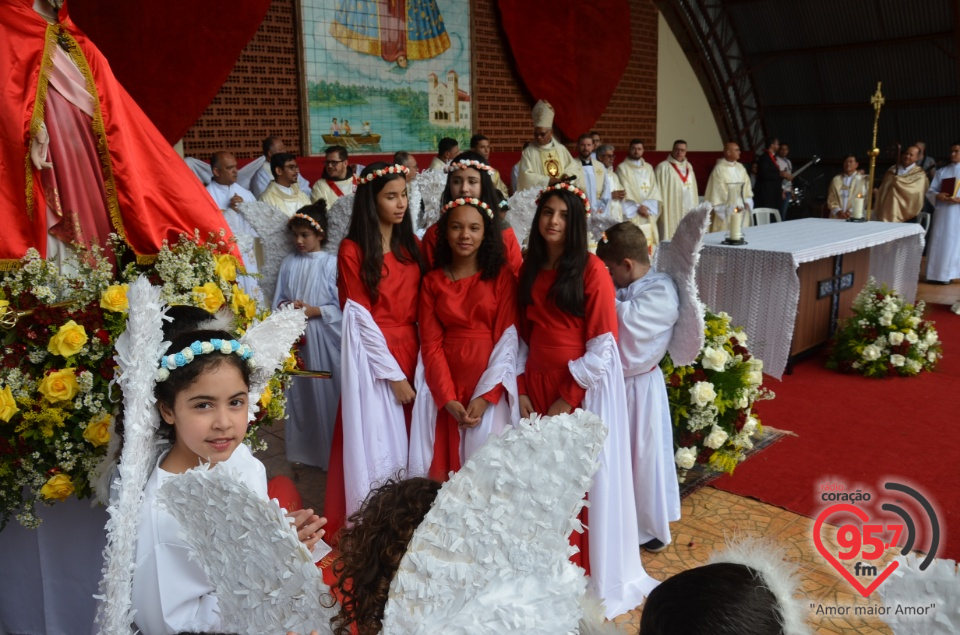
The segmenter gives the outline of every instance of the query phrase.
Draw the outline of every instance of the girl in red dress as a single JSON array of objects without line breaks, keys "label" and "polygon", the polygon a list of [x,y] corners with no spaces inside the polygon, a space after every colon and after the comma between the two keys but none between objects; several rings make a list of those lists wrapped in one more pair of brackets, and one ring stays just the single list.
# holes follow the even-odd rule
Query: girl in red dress
[{"label": "girl in red dress", "polygon": [[608,427],[608,435],[599,459],[601,465],[588,495],[591,509],[581,511],[581,521],[591,528],[571,535],[571,543],[580,549],[571,559],[589,573],[593,590],[604,600],[608,619],[637,607],[655,583],[643,570],[639,554],[639,538],[634,517],[635,512],[623,378],[616,341],[618,333],[614,284],[603,262],[587,251],[587,218],[590,206],[582,190],[561,182],[542,191],[530,233],[527,256],[518,280],[520,336],[530,349],[524,373],[519,379],[521,415],[559,415],[581,407],[598,415]]},{"label": "girl in red dress", "polygon": [[[448,176],[446,188],[441,199],[441,205],[446,206],[450,201],[460,198],[477,198],[494,210],[498,210],[499,198],[492,180],[493,169],[485,161],[483,156],[475,152],[467,151],[457,156],[447,167]],[[522,263],[522,257],[519,243],[513,230],[507,222],[503,221],[500,226],[506,261],[513,274],[517,274]],[[440,235],[438,222],[428,227],[423,237],[423,249],[424,259],[428,269],[433,269],[435,265],[435,253]]]},{"label": "girl in red dress", "polygon": [[440,238],[435,255],[435,269],[425,275],[420,297],[420,329],[423,378],[418,369],[416,402],[411,432],[409,472],[411,476],[424,476],[443,481],[493,433],[499,434],[518,419],[519,412],[516,406],[516,280],[506,264],[503,241],[493,208],[476,198],[458,198],[447,204],[437,225]]},{"label": "girl in red dress", "polygon": [[376,162],[362,172],[356,191],[350,229],[339,247],[337,285],[343,316],[341,409],[335,426],[324,509],[333,535],[342,525],[346,517],[357,509],[374,483],[397,474],[406,467],[410,413],[415,394],[412,384],[419,349],[417,329],[418,301],[421,272],[421,252],[407,208],[406,167]]}]

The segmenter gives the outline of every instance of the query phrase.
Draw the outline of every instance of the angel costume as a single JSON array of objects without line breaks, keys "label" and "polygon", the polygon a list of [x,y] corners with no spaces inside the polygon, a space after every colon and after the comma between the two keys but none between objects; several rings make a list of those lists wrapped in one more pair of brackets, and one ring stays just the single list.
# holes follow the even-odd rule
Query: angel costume
[{"label": "angel costume", "polygon": [[630,463],[630,435],[628,430],[622,368],[616,342],[618,330],[614,290],[609,271],[595,255],[590,253],[584,275],[585,317],[577,317],[560,310],[549,295],[557,276],[557,270],[543,270],[538,273],[531,290],[532,303],[520,315],[521,335],[530,348],[525,373],[520,382],[520,393],[528,395],[536,412],[545,413],[561,397],[574,408],[583,407],[599,415],[609,428],[609,434],[600,457],[601,465],[589,493],[590,509],[581,514],[589,530],[571,536],[571,542],[580,549],[572,560],[587,571],[596,594],[605,602],[607,618],[611,618],[638,606],[655,583],[644,571],[640,560],[635,501]]},{"label": "angel costume", "polygon": [[[504,244],[506,264],[515,277],[519,272],[523,260],[519,242],[513,228],[508,226],[501,230],[501,236]],[[432,270],[435,265],[435,254],[439,235],[439,223],[434,223],[427,228],[422,238],[422,254],[428,270]]]},{"label": "angel costume", "polygon": [[[515,327],[517,289],[513,273],[505,265],[496,279],[484,280],[479,272],[467,278],[452,281],[445,271],[436,268],[424,277],[420,297],[420,327],[422,366],[418,367],[416,388],[417,396],[411,428],[409,471],[411,476],[427,476],[442,482],[481,446],[491,433],[498,434],[518,420],[516,377],[517,336]],[[477,396],[490,402],[481,423],[475,428],[460,431],[457,422],[444,407],[449,401],[458,401],[465,407]]]},{"label": "angel costume", "polygon": [[288,461],[309,464],[327,470],[340,391],[341,335],[342,312],[339,305],[336,281],[336,256],[323,251],[304,253],[291,253],[283,259],[277,283],[274,307],[298,300],[320,309],[320,316],[308,319],[305,343],[300,352],[308,369],[332,371],[332,377],[328,380],[296,376],[287,395],[286,455]]},{"label": "angel costume", "polygon": [[411,406],[400,406],[388,382],[406,379],[413,386],[419,347],[417,324],[421,272],[418,262],[401,263],[391,251],[383,255],[382,277],[378,289],[380,298],[374,303],[361,276],[362,249],[356,242],[345,238],[340,245],[337,262],[339,299],[343,311],[341,411],[336,421],[326,491],[324,515],[328,518],[327,534],[334,536],[350,514],[356,510],[374,484],[407,468],[408,436]]},{"label": "angel costume", "polygon": [[679,487],[673,457],[673,431],[664,376],[658,364],[667,351],[679,313],[679,303],[676,286],[670,276],[651,268],[645,276],[617,292],[616,310],[619,328],[619,350],[624,372],[639,539],[641,544],[656,538],[665,544],[670,544],[669,522],[680,519]]},{"label": "angel costume", "polygon": [[[659,243],[659,233],[657,227],[657,219],[660,213],[659,206],[661,194],[653,166],[641,159],[633,160],[628,158],[619,165],[616,171],[622,185],[626,192],[626,196],[622,203],[623,214],[626,219],[643,229],[649,245],[653,246]],[[649,210],[649,217],[640,216],[639,209],[642,205]]]},{"label": "angel costume", "polygon": [[[714,213],[710,231],[714,232],[727,230],[729,226],[728,216],[731,211],[729,204],[731,197],[742,196],[742,200],[748,210],[753,210],[753,191],[748,174],[743,164],[738,161],[730,162],[720,157],[717,162],[709,177],[705,193],[705,200],[713,205]],[[746,214],[743,219],[743,226],[750,226],[751,214]]]},{"label": "angel costume", "polygon": [[668,240],[672,239],[681,217],[698,205],[698,189],[696,177],[692,165],[686,160],[678,161],[672,156],[668,156],[666,160],[656,166],[656,174],[661,195],[660,215],[657,220],[660,240]]}]

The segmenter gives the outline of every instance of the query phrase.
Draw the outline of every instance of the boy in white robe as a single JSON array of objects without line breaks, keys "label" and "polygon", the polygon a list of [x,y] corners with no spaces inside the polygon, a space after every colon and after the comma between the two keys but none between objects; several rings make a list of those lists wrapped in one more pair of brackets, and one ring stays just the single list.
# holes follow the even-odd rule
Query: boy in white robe
[{"label": "boy in white robe", "polygon": [[671,277],[651,267],[644,232],[631,222],[622,222],[606,230],[597,249],[597,255],[607,265],[617,289],[617,311],[619,331],[619,350],[624,373],[638,529],[641,546],[649,551],[662,551],[671,540],[669,522],[680,519],[679,487],[673,457],[673,431],[665,382],[659,363],[666,352],[679,314],[679,303],[677,289]]}]

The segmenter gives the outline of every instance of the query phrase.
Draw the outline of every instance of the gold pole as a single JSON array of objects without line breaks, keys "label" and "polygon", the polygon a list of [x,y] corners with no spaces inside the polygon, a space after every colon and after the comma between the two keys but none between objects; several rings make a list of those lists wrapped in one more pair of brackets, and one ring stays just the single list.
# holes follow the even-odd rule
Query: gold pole
[{"label": "gold pole", "polygon": [[877,138],[879,117],[881,108],[885,101],[881,91],[881,82],[878,82],[876,91],[872,96],[870,101],[873,106],[875,111],[875,115],[871,148],[868,152],[870,159],[870,164],[868,182],[868,189],[866,205],[867,211],[867,219],[872,218],[873,208],[873,195],[876,158],[880,152],[877,146]]}]

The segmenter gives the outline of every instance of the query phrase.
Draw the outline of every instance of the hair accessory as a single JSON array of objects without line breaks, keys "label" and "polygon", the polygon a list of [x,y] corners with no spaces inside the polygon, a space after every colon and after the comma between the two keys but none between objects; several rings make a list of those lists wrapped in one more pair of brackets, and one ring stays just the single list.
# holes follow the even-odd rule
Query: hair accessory
[{"label": "hair accessory", "polygon": [[577,196],[582,200],[585,207],[585,211],[588,216],[591,214],[591,206],[587,196],[583,191],[567,182],[559,182],[557,184],[544,188],[537,197],[536,204],[538,207],[545,194],[551,191],[565,190]]},{"label": "hair accessory", "polygon": [[600,236],[603,243],[608,243],[609,241],[608,237],[605,231],[603,231]]},{"label": "hair accessory", "polygon": [[444,214],[448,211],[457,207],[468,205],[473,206],[483,211],[489,218],[493,219],[493,211],[486,203],[475,198],[457,198],[444,205],[440,214]]},{"label": "hair accessory", "polygon": [[480,161],[471,159],[466,159],[452,162],[444,168],[445,173],[450,173],[461,170],[471,168],[481,171],[486,171],[492,179],[496,172],[494,168]]},{"label": "hair accessory", "polygon": [[306,214],[299,213],[295,213],[292,218],[304,220],[308,222],[315,230],[318,234],[325,234],[323,229],[319,223],[313,218]]},{"label": "hair accessory", "polygon": [[507,208],[505,209],[509,209],[510,204],[508,199],[501,199],[498,204],[498,208],[502,209]]},{"label": "hair accessory", "polygon": [[196,356],[216,352],[224,354],[237,354],[244,360],[250,360],[253,355],[252,349],[236,340],[227,340],[214,338],[208,341],[195,341],[188,347],[177,353],[165,355],[160,359],[160,366],[156,374],[156,381],[161,382],[169,378],[171,370],[183,367],[192,362]]},{"label": "hair accessory", "polygon": [[406,166],[395,164],[387,168],[375,170],[375,171],[359,178],[358,181],[359,184],[367,184],[375,180],[375,179],[394,174],[401,174],[406,175],[410,172]]}]

